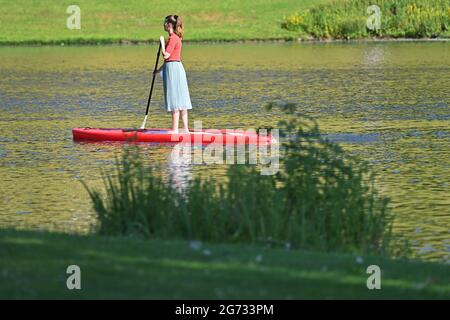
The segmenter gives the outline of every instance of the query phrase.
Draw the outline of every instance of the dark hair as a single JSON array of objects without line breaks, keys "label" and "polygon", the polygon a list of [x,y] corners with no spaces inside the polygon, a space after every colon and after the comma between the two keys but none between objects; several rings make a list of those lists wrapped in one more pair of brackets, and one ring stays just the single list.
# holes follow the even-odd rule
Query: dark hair
[{"label": "dark hair", "polygon": [[181,38],[182,38],[183,32],[183,23],[181,17],[177,15],[170,15],[166,17],[165,16],[164,24],[168,23],[169,24],[171,25],[175,33],[176,34]]}]

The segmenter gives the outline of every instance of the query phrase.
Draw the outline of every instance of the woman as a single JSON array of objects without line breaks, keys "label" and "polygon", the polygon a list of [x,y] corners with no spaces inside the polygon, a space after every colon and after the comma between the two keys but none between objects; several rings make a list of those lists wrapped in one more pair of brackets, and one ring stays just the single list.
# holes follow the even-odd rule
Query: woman
[{"label": "woman", "polygon": [[176,15],[168,15],[164,21],[164,30],[168,32],[169,38],[166,44],[163,36],[160,37],[162,52],[165,62],[156,72],[160,73],[162,69],[163,77],[163,84],[164,90],[165,106],[168,112],[172,112],[172,131],[169,133],[178,133],[178,129],[180,114],[182,119],[184,132],[189,132],[188,121],[188,110],[192,108],[187,81],[186,74],[181,59],[181,55],[183,28],[183,24],[181,18]]}]

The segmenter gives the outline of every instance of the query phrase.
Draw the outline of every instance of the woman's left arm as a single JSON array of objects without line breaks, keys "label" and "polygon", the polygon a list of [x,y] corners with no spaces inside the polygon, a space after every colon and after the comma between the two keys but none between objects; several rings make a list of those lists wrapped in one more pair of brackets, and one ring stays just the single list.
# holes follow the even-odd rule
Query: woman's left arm
[{"label": "woman's left arm", "polygon": [[164,62],[161,66],[161,67],[154,71],[154,74],[157,74],[161,72],[164,66]]}]

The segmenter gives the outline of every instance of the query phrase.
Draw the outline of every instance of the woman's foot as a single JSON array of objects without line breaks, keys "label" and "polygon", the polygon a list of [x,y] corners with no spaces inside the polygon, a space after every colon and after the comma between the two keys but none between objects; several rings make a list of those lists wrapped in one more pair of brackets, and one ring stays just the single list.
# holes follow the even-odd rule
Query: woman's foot
[{"label": "woman's foot", "polygon": [[179,131],[177,130],[170,130],[169,129],[168,134],[179,134]]}]

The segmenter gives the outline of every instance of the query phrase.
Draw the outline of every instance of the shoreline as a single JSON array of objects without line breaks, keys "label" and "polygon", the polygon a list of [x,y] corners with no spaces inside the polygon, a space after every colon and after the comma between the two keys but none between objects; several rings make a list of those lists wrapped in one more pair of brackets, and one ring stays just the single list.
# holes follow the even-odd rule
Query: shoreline
[{"label": "shoreline", "polygon": [[[218,44],[254,44],[277,43],[295,43],[316,44],[339,43],[344,43],[395,42],[450,42],[450,38],[400,38],[385,37],[381,38],[370,38],[348,39],[331,39],[309,38],[300,38],[296,39],[284,38],[250,39],[222,39],[214,40],[210,39],[200,40],[182,40],[186,44],[199,44],[203,45]],[[111,45],[128,46],[153,45],[160,42],[156,40],[129,40],[123,39],[119,40],[105,39],[94,40],[84,39],[67,39],[65,40],[54,40],[46,41],[36,40],[14,41],[0,41],[0,47],[37,47],[50,46],[54,47],[59,46],[107,46]]]}]

